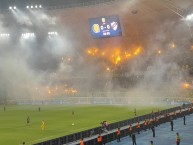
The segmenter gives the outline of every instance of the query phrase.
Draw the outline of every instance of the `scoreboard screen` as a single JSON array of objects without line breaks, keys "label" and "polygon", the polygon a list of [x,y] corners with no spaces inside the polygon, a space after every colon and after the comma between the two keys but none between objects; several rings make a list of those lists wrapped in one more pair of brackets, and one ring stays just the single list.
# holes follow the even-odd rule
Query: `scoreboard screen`
[{"label": "scoreboard screen", "polygon": [[119,19],[118,15],[114,15],[112,16],[99,17],[97,18],[92,18],[89,20],[90,24],[90,31],[93,38],[101,38],[105,37],[120,36],[122,35],[122,32]]}]

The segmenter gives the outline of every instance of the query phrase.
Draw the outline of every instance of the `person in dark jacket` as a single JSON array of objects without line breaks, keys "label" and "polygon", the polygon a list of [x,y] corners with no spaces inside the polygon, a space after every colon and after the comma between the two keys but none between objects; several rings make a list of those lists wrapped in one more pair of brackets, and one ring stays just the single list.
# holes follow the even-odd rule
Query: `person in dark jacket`
[{"label": "person in dark jacket", "polygon": [[186,125],[186,116],[184,115],[183,117],[184,125]]},{"label": "person in dark jacket", "polygon": [[171,120],[170,123],[171,127],[171,131],[173,131],[173,120]]},{"label": "person in dark jacket", "polygon": [[136,137],[134,133],[132,135],[132,139],[133,145],[137,145],[136,142]]},{"label": "person in dark jacket", "polygon": [[28,126],[29,124],[30,126],[30,117],[28,116],[26,120]]},{"label": "person in dark jacket", "polygon": [[155,136],[155,128],[153,124],[151,127],[153,135],[154,138]]}]

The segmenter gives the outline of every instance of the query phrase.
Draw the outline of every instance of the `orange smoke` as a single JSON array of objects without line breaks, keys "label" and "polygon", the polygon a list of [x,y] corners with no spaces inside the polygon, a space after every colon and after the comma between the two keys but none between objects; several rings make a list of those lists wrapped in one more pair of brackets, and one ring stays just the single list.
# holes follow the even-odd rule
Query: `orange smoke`
[{"label": "orange smoke", "polygon": [[137,48],[134,52],[134,55],[139,55],[139,54],[141,50],[141,48]]},{"label": "orange smoke", "polygon": [[173,42],[171,42],[170,45],[171,48],[176,48],[176,44]]},{"label": "orange smoke", "polygon": [[98,55],[99,50],[96,48],[91,48],[87,49],[87,54],[90,55],[94,56]]},{"label": "orange smoke", "polygon": [[86,51],[87,55],[92,56],[90,57],[100,58],[98,59],[102,58],[115,65],[117,65],[125,61],[141,54],[142,50],[142,47],[134,47],[130,49],[132,50],[131,51],[127,51],[123,49],[119,48],[107,48],[103,49],[93,48],[88,48]]},{"label": "orange smoke", "polygon": [[190,84],[188,83],[184,83],[183,86],[184,89],[190,89]]},{"label": "orange smoke", "polygon": [[193,44],[191,47],[191,50],[193,50]]},{"label": "orange smoke", "polygon": [[78,93],[78,90],[74,89],[76,88],[68,87],[68,85],[66,84],[62,85],[53,87],[55,86],[49,86],[48,88],[48,85],[45,89],[45,96],[49,96],[50,97],[54,96],[58,94],[65,94],[70,95],[68,94],[73,95],[74,95]]}]

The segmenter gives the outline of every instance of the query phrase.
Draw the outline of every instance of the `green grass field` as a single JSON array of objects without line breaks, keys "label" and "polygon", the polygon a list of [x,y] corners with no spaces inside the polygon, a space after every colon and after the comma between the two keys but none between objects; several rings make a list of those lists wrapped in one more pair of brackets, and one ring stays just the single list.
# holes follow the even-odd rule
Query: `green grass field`
[{"label": "green grass field", "polygon": [[[50,139],[65,135],[100,126],[100,122],[106,120],[111,123],[130,118],[132,118],[134,114],[134,107],[130,106],[49,106],[41,106],[41,110],[39,113],[38,108],[40,106],[7,106],[5,113],[2,105],[1,107],[0,116],[0,145],[20,145],[24,141],[28,145]],[[150,107],[136,107],[137,111],[137,115],[140,115],[149,113],[153,110],[157,112],[158,108],[161,110],[168,108],[168,106],[163,106],[159,107],[152,106]],[[43,132],[40,127],[42,120],[45,120],[45,124],[46,128]],[[26,126],[26,122],[28,114],[30,117],[30,126]],[[72,115],[72,109],[74,112],[74,122]],[[76,123],[73,127],[72,122]]]}]

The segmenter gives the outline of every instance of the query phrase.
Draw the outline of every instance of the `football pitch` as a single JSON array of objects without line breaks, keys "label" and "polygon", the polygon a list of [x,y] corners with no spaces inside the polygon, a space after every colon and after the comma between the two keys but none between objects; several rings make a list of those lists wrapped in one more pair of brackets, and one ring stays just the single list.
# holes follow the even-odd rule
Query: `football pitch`
[{"label": "football pitch", "polygon": [[[21,145],[23,141],[28,145],[55,138],[69,134],[100,126],[100,122],[105,120],[111,123],[134,117],[134,111],[136,107],[138,117],[140,115],[151,113],[152,109],[155,113],[158,109],[161,110],[165,109],[170,107],[168,106],[143,106],[145,107],[139,106],[112,106],[108,105],[106,106],[100,105],[96,105],[90,106],[92,105],[76,106],[60,106],[44,105],[40,106],[40,112],[39,110],[39,106],[28,105],[26,106],[23,105],[19,106],[6,106],[6,110],[4,112],[4,108],[5,107],[1,106],[0,115],[0,145]],[[45,122],[45,130],[41,130],[41,122],[43,119]],[[27,119],[28,115],[30,118],[30,123],[31,124],[27,125]],[[74,125],[71,124],[74,123]]]}]

